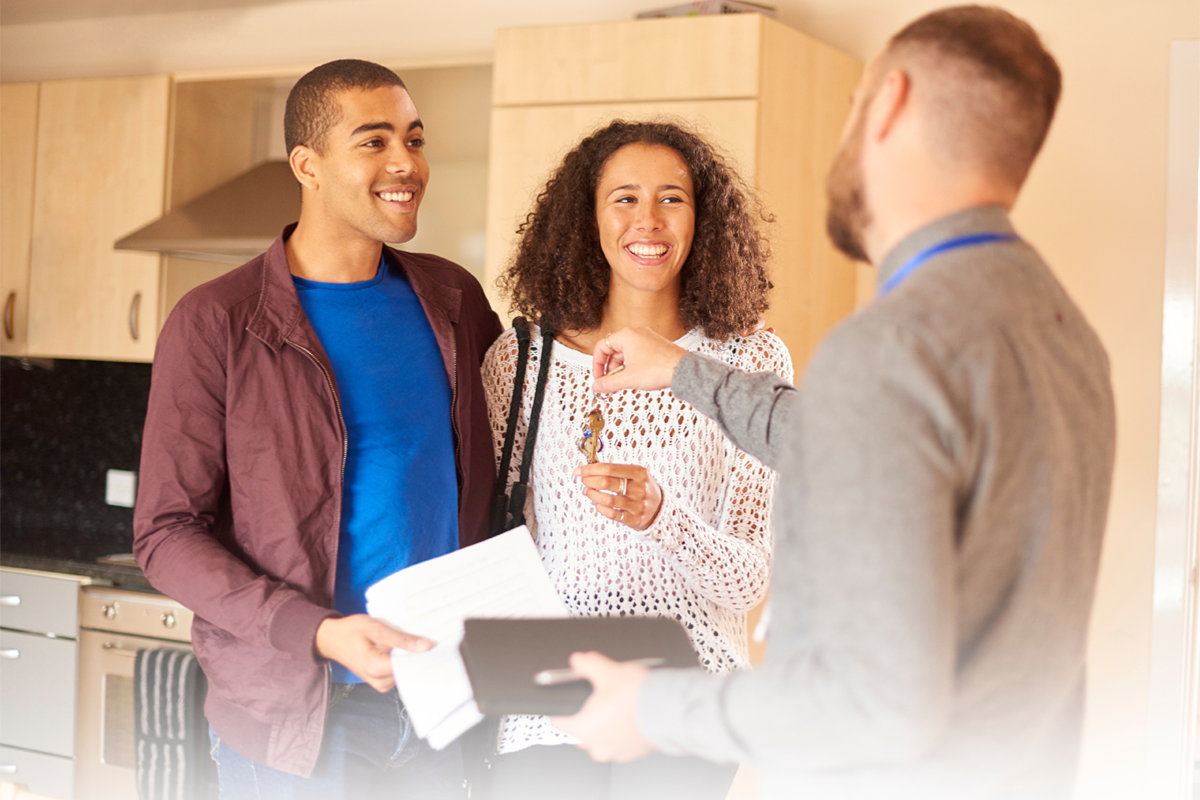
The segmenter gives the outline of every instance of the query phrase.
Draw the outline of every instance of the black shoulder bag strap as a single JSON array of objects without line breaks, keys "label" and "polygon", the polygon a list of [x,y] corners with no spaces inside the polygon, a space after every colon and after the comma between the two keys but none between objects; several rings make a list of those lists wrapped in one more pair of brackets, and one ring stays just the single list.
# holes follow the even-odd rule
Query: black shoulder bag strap
[{"label": "black shoulder bag strap", "polygon": [[523,397],[524,381],[531,343],[528,320],[518,316],[513,322],[518,344],[518,354],[508,422],[498,475],[497,490],[492,500],[490,532],[493,536],[524,524],[524,513],[529,477],[551,358],[554,334],[551,330],[543,329],[538,372],[530,419],[519,476],[509,492],[506,488]]}]

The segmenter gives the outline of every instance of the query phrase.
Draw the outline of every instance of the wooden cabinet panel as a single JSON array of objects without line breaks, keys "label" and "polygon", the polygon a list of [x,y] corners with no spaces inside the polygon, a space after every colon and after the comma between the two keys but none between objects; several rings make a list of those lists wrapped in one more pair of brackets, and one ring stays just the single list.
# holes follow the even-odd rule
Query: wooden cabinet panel
[{"label": "wooden cabinet panel", "polygon": [[826,234],[826,208],[825,177],[837,151],[843,122],[850,110],[850,98],[862,73],[862,63],[791,28],[773,22],[764,25],[758,149],[759,168],[755,182],[761,198],[778,220],[772,231],[772,280],[775,286],[766,320],[789,347],[798,381],[810,356],[825,332],[855,309],[857,272],[853,263],[833,247]]},{"label": "wooden cabinet panel", "polygon": [[762,17],[753,14],[640,20],[582,25],[500,29],[496,35],[493,94],[494,106],[562,103],[669,100],[753,97],[758,93],[758,56]]},{"label": "wooden cabinet panel", "polygon": [[37,131],[38,83],[0,85],[0,211],[0,301],[3,305],[3,321],[0,325],[0,355],[24,355],[27,350],[29,269],[33,211],[34,173]]},{"label": "wooden cabinet panel", "polygon": [[30,285],[29,352],[45,356],[141,361],[151,361],[158,326],[160,255],[113,251],[115,240],[162,215],[171,83],[169,76],[151,77],[43,82],[39,107]]},{"label": "wooden cabinet panel", "polygon": [[564,155],[586,134],[616,118],[635,120],[675,118],[692,127],[710,139],[728,155],[748,181],[753,179],[756,141],[757,100],[737,100],[535,106],[493,109],[492,121],[493,143],[489,161],[487,242],[488,248],[484,285],[493,306],[503,317],[505,309],[494,286],[495,280],[511,256],[517,240],[516,227],[532,207],[535,196]]}]

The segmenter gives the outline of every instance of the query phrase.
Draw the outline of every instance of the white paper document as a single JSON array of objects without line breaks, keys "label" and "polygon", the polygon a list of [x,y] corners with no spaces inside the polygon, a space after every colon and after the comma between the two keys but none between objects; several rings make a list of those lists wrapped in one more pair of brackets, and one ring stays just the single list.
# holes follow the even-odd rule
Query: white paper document
[{"label": "white paper document", "polygon": [[482,719],[458,648],[463,635],[463,620],[468,617],[555,617],[569,615],[550,582],[528,529],[522,526],[490,539],[402,570],[372,585],[366,592],[367,613],[403,630],[432,640],[436,646],[424,653],[411,653],[397,649],[391,652],[396,685],[417,734],[440,750]]}]

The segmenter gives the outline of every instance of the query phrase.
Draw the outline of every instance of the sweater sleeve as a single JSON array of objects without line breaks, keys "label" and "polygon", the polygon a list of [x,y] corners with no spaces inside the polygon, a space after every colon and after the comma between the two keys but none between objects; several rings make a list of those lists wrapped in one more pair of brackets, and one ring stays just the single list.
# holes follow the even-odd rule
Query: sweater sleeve
[{"label": "sweater sleeve", "polygon": [[[643,534],[660,545],[677,569],[695,588],[699,594],[715,604],[737,611],[745,611],[755,606],[765,595],[770,578],[772,542],[771,527],[772,501],[777,478],[773,470],[730,444],[726,450],[730,467],[718,522],[711,524],[684,498],[678,498],[664,489],[663,505],[654,522]],[[735,366],[766,371],[787,382],[792,376],[791,359],[783,342],[771,334],[756,334],[755,346],[738,348],[740,355],[731,359]]]},{"label": "sweater sleeve", "polygon": [[[893,327],[875,323],[845,326],[824,342],[812,359],[802,390],[790,394],[789,424],[778,452],[780,460],[772,624],[766,661],[753,671],[714,676],[696,670],[653,673],[639,696],[639,722],[648,740],[663,752],[813,769],[910,760],[927,750],[947,723],[955,679],[955,605],[954,526],[958,477],[951,443],[965,434],[935,360],[915,337]],[[760,403],[744,403],[752,412],[772,402],[773,387],[767,384]]]}]

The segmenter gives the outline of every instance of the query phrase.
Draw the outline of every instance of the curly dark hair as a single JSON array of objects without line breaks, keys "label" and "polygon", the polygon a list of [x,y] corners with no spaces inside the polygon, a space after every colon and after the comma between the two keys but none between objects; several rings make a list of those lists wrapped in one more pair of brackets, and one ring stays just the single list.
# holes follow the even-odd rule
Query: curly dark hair
[{"label": "curly dark hair", "polygon": [[601,172],[609,157],[622,147],[637,143],[667,146],[680,155],[690,172],[694,187],[695,218],[693,243],[681,271],[680,317],[687,328],[702,326],[707,336],[720,339],[753,326],[767,309],[770,284],[766,265],[771,251],[759,223],[773,221],[741,178],[703,138],[675,123],[615,120],[582,140],[564,159],[536,199],[535,206],[516,231],[521,237],[516,255],[497,282],[515,311],[552,330],[588,331],[599,327],[609,292],[611,270],[601,249],[596,217],[595,195]]}]

